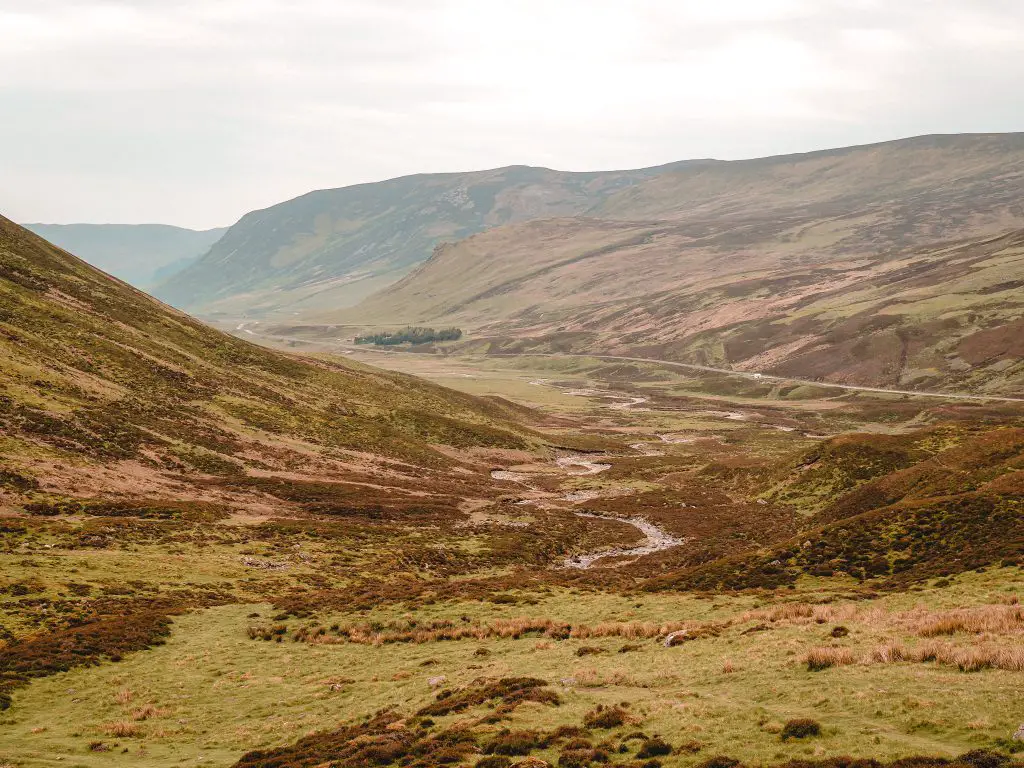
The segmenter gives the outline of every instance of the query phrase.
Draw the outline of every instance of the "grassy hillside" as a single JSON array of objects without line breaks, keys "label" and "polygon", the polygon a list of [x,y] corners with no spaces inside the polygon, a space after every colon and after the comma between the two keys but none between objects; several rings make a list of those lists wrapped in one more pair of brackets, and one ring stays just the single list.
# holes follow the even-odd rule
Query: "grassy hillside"
[{"label": "grassy hillside", "polygon": [[220,313],[256,317],[277,312],[291,314],[350,305],[427,259],[436,243],[457,240],[489,227],[538,218],[579,214],[617,191],[673,167],[590,173],[565,173],[542,168],[516,166],[480,172],[414,175],[380,182],[314,192],[244,216],[206,257],[158,287],[156,295],[175,305],[212,316]]},{"label": "grassy hillside", "polygon": [[803,156],[720,164],[666,174],[613,196],[595,212],[610,218],[549,219],[493,229],[439,250],[420,269],[351,310],[322,314],[320,320],[379,328],[393,324],[455,325],[476,335],[481,349],[594,352],[634,355],[845,383],[922,389],[946,387],[981,392],[1020,393],[1024,372],[1016,339],[1024,293],[1020,277],[1024,255],[1024,214],[1014,193],[1024,173],[1024,139],[1015,135],[926,138]]},{"label": "grassy hillside", "polygon": [[204,254],[227,230],[223,228],[198,231],[165,225],[73,224],[66,225],[48,224],[26,224],[27,228],[54,244],[75,254],[94,266],[137,287],[148,288],[165,279]]},{"label": "grassy hillside", "polygon": [[759,217],[831,221],[839,225],[829,233],[840,234],[845,230],[861,241],[899,247],[1000,231],[1021,217],[1015,192],[1024,174],[1024,133],[935,135],[808,153],[738,161],[672,171],[613,195],[590,211],[595,217],[627,220],[753,222]]},{"label": "grassy hillside", "polygon": [[330,457],[339,465],[371,465],[382,457],[425,465],[451,464],[433,445],[524,447],[524,439],[499,406],[402,376],[353,365],[310,362],[270,351],[213,330],[104,275],[11,222],[0,223],[0,419],[5,439],[5,470],[23,486],[44,478],[51,485],[74,485],[86,469],[66,467],[68,477],[57,481],[55,467],[64,464],[132,465],[122,474],[123,491],[160,487],[160,473],[167,470],[244,476],[249,469],[265,471]]}]

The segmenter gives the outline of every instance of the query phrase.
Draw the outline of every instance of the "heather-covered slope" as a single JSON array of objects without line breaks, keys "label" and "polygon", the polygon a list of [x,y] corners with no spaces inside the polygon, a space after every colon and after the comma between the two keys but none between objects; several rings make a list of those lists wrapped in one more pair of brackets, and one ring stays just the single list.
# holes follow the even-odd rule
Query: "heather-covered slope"
[{"label": "heather-covered slope", "polygon": [[764,499],[801,509],[809,516],[800,531],[790,540],[752,555],[728,558],[653,580],[648,589],[679,588],[711,589],[776,587],[793,583],[802,576],[849,576],[860,580],[873,579],[892,587],[993,565],[1020,566],[1024,559],[1024,430],[1018,427],[985,428],[979,425],[947,425],[897,436],[854,434],[833,438],[802,455],[793,465],[777,467],[762,488]]},{"label": "heather-covered slope", "polygon": [[595,212],[608,218],[550,219],[497,228],[440,249],[420,269],[351,310],[321,314],[323,323],[340,321],[370,327],[407,324],[458,325],[492,349],[612,353],[664,359],[843,383],[916,389],[945,388],[994,393],[1019,393],[1024,376],[1017,332],[1024,299],[1024,234],[1018,191],[1024,175],[1024,138],[1016,135],[932,137],[809,155],[721,164],[670,173],[617,194]]},{"label": "heather-covered slope", "polygon": [[[207,422],[241,444],[185,453],[204,466],[187,468],[163,440],[173,420],[144,421],[128,399],[154,404],[169,397],[154,378],[126,394],[121,422],[140,426],[149,441],[133,459],[99,455],[78,430],[53,437],[26,428],[9,429],[4,438],[4,506],[0,510],[0,711],[0,762],[35,768],[59,763],[164,768],[191,763],[241,766],[390,765],[507,768],[513,759],[529,765],[708,766],[783,765],[788,768],[953,767],[948,762],[907,756],[970,754],[959,768],[1010,768],[1005,752],[1019,723],[1024,615],[1019,603],[1021,430],[1013,404],[943,403],[744,380],[731,394],[724,375],[698,380],[661,366],[536,358],[528,371],[529,361],[487,357],[488,370],[438,356],[394,355],[432,365],[438,381],[460,382],[466,391],[515,398],[558,446],[575,437],[593,453],[496,450],[479,446],[530,440],[491,411],[499,405],[360,368],[321,369],[223,338],[69,262],[34,273],[8,256],[4,273],[24,302],[72,301],[121,319],[86,350],[93,317],[61,327],[97,368],[17,360],[25,375],[6,374],[7,395],[68,423],[84,410],[60,411],[51,384],[56,373],[124,384],[107,345],[116,342],[169,363],[173,348],[209,362],[204,340],[219,338],[235,362],[210,368],[212,398],[192,388],[172,401],[184,425],[179,441],[196,441]],[[415,445],[418,435],[401,434],[398,458],[354,452],[302,431],[325,423],[308,401],[325,397],[338,421],[371,422],[357,378],[388,403],[449,409],[468,430],[458,452]],[[217,416],[225,391],[304,421],[285,425]],[[671,535],[665,546],[638,548],[650,526]],[[7,311],[6,339],[35,344]],[[686,586],[756,588],[693,595]],[[117,299],[146,312],[126,316]]]},{"label": "heather-covered slope", "polygon": [[849,236],[853,250],[862,242],[899,247],[1003,230],[1009,222],[1020,221],[1019,192],[1024,170],[1024,133],[931,135],[867,145],[677,169],[613,195],[589,213],[596,217],[627,220],[746,222],[753,224],[758,218],[832,221],[816,233],[823,245]]},{"label": "heather-covered slope", "polygon": [[246,477],[280,471],[312,471],[339,479],[388,466],[397,478],[401,464],[447,467],[453,464],[435,445],[524,447],[523,434],[497,405],[401,375],[354,365],[314,362],[284,355],[219,333],[109,277],[5,219],[0,219],[0,428],[4,439],[3,489],[11,493],[37,489],[83,496],[182,494],[180,483],[197,474]]}]

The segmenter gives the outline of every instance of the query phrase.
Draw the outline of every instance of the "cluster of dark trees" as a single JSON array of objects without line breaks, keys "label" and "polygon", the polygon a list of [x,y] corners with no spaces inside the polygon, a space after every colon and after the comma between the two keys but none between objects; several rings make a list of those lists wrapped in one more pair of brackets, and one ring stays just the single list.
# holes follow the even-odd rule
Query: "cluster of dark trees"
[{"label": "cluster of dark trees", "polygon": [[406,343],[415,344],[423,344],[438,341],[452,341],[460,339],[462,335],[462,330],[454,327],[438,329],[422,327],[409,327],[396,331],[388,331],[366,336],[360,336],[355,339],[355,344],[397,345]]}]

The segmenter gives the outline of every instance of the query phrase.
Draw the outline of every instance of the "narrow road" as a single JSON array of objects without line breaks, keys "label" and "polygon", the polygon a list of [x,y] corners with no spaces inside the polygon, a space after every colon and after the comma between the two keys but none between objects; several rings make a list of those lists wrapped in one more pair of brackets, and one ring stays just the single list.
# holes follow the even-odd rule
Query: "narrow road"
[{"label": "narrow road", "polygon": [[820,387],[825,387],[853,391],[960,400],[1009,402],[1024,403],[1024,398],[992,395],[981,395],[909,390],[903,390],[815,381],[755,372],[751,372],[648,358],[587,353],[488,353],[488,356],[501,357],[525,357],[534,356],[554,358],[574,357],[595,359],[651,363],[697,371],[725,374],[753,380],[787,382]]},{"label": "narrow road", "polygon": [[[595,353],[486,353],[489,357],[527,357],[534,356],[554,358],[573,357],[651,363],[697,371],[725,374],[753,380],[762,380],[794,383],[813,386],[835,388],[849,391],[913,396],[956,400],[1024,403],[1024,397],[967,394],[930,391],[906,390],[834,383],[780,376],[752,371],[744,371],[650,358],[610,355]],[[254,336],[285,342],[295,341],[290,338],[256,333],[245,327],[251,323],[243,323],[235,329]],[[382,350],[365,348],[361,351],[374,351],[389,352],[402,351],[396,349]],[[344,354],[349,354],[351,350],[343,349]]]}]

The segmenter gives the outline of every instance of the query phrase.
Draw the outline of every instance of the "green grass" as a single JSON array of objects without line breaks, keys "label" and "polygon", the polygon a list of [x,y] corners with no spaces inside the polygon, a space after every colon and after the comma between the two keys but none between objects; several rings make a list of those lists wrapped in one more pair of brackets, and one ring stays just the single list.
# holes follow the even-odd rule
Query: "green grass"
[{"label": "green grass", "polygon": [[[201,761],[226,766],[248,749],[289,744],[310,731],[328,729],[393,705],[406,715],[434,700],[429,679],[444,675],[448,687],[466,686],[479,677],[535,676],[548,680],[563,699],[562,706],[522,705],[504,726],[550,730],[560,725],[582,725],[583,715],[599,704],[610,706],[626,700],[641,729],[677,745],[697,740],[704,745],[697,755],[673,758],[668,765],[688,765],[715,753],[753,762],[847,754],[889,757],[923,754],[951,756],[973,748],[988,747],[1015,730],[1023,698],[1020,673],[993,670],[971,674],[927,664],[862,665],[808,672],[800,657],[812,647],[838,642],[860,653],[899,634],[881,623],[876,616],[921,606],[936,609],[1002,600],[1024,589],[1019,570],[965,575],[952,585],[851,604],[860,617],[844,620],[851,634],[839,642],[828,637],[832,624],[779,622],[769,631],[743,634],[764,621],[753,619],[709,637],[666,649],[656,640],[638,640],[639,650],[621,655],[622,638],[551,641],[536,637],[373,646],[349,644],[326,645],[248,640],[245,628],[275,613],[265,604],[225,606],[177,617],[168,644],[132,655],[120,663],[76,670],[37,681],[15,694],[15,706],[6,714],[0,755],[25,767],[55,764],[158,766]],[[724,621],[777,599],[767,596],[697,598],[681,595],[630,597],[557,591],[528,607],[529,615],[593,624],[603,621]],[[467,618],[484,622],[525,611],[485,603],[439,603],[410,613],[398,607],[359,615],[325,614],[318,621]],[[777,733],[784,721],[806,716],[823,723],[822,738],[782,743]],[[138,723],[138,737],[110,737],[103,726],[131,719],[131,712],[150,704],[160,712]],[[92,741],[119,745],[109,753],[88,752]],[[607,654],[576,657],[583,645],[605,649]],[[787,599],[827,597],[828,592],[799,593]],[[441,728],[466,715],[435,718]],[[128,703],[117,699],[125,689],[132,693]],[[297,627],[307,621],[291,619],[288,626]]]}]

